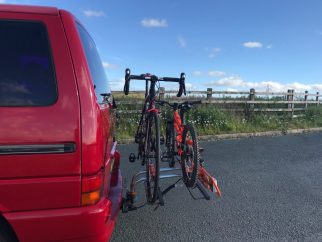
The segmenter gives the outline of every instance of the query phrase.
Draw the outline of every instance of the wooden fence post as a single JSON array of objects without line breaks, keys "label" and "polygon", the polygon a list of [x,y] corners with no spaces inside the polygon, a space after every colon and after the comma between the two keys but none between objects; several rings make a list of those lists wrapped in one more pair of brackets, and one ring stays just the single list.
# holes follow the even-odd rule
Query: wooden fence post
[{"label": "wooden fence post", "polygon": [[293,117],[294,107],[294,102],[293,104],[294,96],[294,90],[292,89],[288,89],[287,94],[287,101],[292,103],[288,103],[288,109],[292,110],[291,111],[291,117]]},{"label": "wooden fence post", "polygon": [[[253,103],[249,103],[249,105],[246,105],[246,113],[248,118],[251,118],[251,116],[253,112],[255,104]],[[256,89],[252,88],[251,87],[249,97],[249,101],[253,101],[251,102],[255,101],[255,90]]]},{"label": "wooden fence post", "polygon": [[164,87],[160,87],[159,90],[159,98],[160,100],[164,100],[165,92],[165,88]]},{"label": "wooden fence post", "polygon": [[316,104],[318,107],[319,103],[319,92],[317,92],[316,95],[316,100],[317,104]]},{"label": "wooden fence post", "polygon": [[[252,88],[250,90],[249,100],[251,101],[255,101],[255,90],[256,89]],[[249,107],[250,109],[254,109],[254,103],[250,103]]]},{"label": "wooden fence post", "polygon": [[210,101],[212,97],[212,88],[207,88],[207,101]]},{"label": "wooden fence post", "polygon": [[304,102],[305,100],[305,109],[307,109],[308,105],[307,101],[308,95],[308,91],[305,91]]}]

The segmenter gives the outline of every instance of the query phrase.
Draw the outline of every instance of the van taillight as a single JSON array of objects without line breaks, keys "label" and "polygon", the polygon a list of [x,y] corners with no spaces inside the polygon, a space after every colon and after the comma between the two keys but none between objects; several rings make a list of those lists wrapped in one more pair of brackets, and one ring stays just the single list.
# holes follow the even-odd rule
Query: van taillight
[{"label": "van taillight", "polygon": [[102,195],[103,189],[103,173],[99,172],[97,175],[88,177],[83,177],[82,180],[82,204],[83,206],[96,204],[100,199]]}]

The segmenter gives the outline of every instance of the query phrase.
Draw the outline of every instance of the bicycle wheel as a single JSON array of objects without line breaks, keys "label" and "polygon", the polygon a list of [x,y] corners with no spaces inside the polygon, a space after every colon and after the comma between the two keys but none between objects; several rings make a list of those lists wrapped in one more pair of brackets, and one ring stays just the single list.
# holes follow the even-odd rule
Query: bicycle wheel
[{"label": "bicycle wheel", "polygon": [[183,175],[183,179],[186,186],[188,187],[192,187],[195,185],[198,174],[199,164],[199,146],[197,138],[197,135],[194,126],[189,123],[184,126],[184,129],[182,139],[182,143],[183,153],[181,157],[181,166]]},{"label": "bicycle wheel", "polygon": [[175,132],[173,124],[173,121],[169,121],[167,122],[166,133],[166,149],[168,160],[169,167],[174,167],[175,163],[175,154],[176,156],[175,147]]},{"label": "bicycle wheel", "polygon": [[151,113],[147,121],[147,131],[145,147],[146,173],[146,191],[147,199],[148,203],[153,204],[156,200],[158,196],[159,182],[159,166],[161,157],[160,152],[160,123],[159,116],[155,113]]}]

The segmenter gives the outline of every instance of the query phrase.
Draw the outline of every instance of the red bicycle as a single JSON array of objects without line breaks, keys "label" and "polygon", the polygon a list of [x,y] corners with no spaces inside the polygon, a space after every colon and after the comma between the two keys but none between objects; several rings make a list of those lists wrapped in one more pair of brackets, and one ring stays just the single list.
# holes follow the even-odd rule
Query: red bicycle
[{"label": "red bicycle", "polygon": [[[155,89],[157,81],[179,82],[179,90],[177,97],[186,94],[185,89],[185,76],[183,72],[179,78],[172,78],[166,77],[160,78],[149,74],[135,75],[131,75],[130,70],[126,69],[124,92],[127,95],[129,91],[130,80],[146,80],[146,99],[144,103],[138,128],[135,137],[135,142],[138,143],[138,155],[131,153],[129,157],[130,163],[141,158],[142,164],[146,166],[145,169],[134,174],[131,180],[130,186],[122,202],[122,212],[134,210],[145,205],[136,206],[137,197],[136,186],[141,183],[145,184],[147,204],[153,204],[158,200],[158,205],[164,206],[163,196],[175,187],[178,182],[183,180],[191,195],[189,188],[197,187],[208,201],[210,197],[205,188],[215,193],[219,196],[221,195],[216,179],[211,176],[205,169],[202,164],[199,150],[199,146],[196,132],[192,124],[186,123],[184,115],[193,105],[202,102],[198,101],[171,104],[165,101],[156,100],[156,94]],[[162,155],[160,146],[164,139],[160,136],[160,119],[157,104],[162,105],[167,104],[173,108],[173,120],[168,122],[166,138],[167,155]],[[159,180],[166,179],[179,178],[179,180],[162,191],[159,185]],[[159,162],[167,157],[170,161],[169,164],[170,168],[161,168]],[[176,157],[180,157],[181,168],[172,168],[175,164]],[[170,174],[169,172],[179,171],[182,170],[182,176],[178,174]],[[147,86],[150,81],[150,87]]]},{"label": "red bicycle", "polygon": [[[130,153],[129,161],[133,162],[137,159],[141,159],[141,165],[145,166],[145,170],[142,174],[146,174],[146,178],[143,180],[145,183],[147,202],[151,205],[160,199],[162,204],[162,193],[159,186],[161,153],[160,152],[160,123],[159,110],[155,107],[156,99],[156,91],[157,83],[161,81],[166,82],[175,82],[179,83],[179,90],[177,96],[178,97],[185,93],[185,74],[181,72],[180,78],[166,77],[159,77],[150,74],[132,75],[130,69],[125,69],[125,80],[124,91],[125,95],[129,95],[130,83],[131,80],[144,80],[146,83],[145,101],[142,109],[141,116],[135,137],[135,142],[138,143],[138,153],[137,157],[134,153]],[[135,193],[132,192],[131,196],[134,197]]]},{"label": "red bicycle", "polygon": [[[192,108],[193,105],[202,103],[199,99],[198,101],[186,101],[182,103],[170,103],[166,101],[158,101],[157,103],[161,105],[165,104],[172,108],[173,112],[173,117],[167,122],[166,133],[166,142],[165,140],[166,152],[162,159],[167,159],[170,167],[174,167],[176,160],[179,160],[180,165],[181,165],[183,181],[188,188],[196,186],[201,189],[199,181],[209,190],[215,193],[219,196],[221,196],[221,192],[217,184],[217,180],[207,172],[203,165],[204,161],[199,153],[204,149],[200,149],[196,130],[193,124],[185,121],[185,113]],[[201,191],[206,198],[204,192],[206,191]]]}]

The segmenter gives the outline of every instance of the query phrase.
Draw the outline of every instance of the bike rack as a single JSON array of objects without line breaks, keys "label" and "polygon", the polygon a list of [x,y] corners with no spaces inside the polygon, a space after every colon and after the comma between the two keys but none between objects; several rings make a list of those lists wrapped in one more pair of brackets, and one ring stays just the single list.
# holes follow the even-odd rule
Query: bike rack
[{"label": "bike rack", "polygon": [[[130,194],[135,195],[136,195],[136,191],[135,189],[137,184],[141,183],[145,181],[146,181],[146,177],[139,177],[146,174],[146,171],[139,171],[139,172],[135,174],[132,178],[130,185]],[[160,174],[159,179],[168,179],[172,178],[181,177],[181,175],[177,174],[166,174],[162,175]],[[176,171],[181,171],[181,168],[160,168],[160,173],[167,173],[165,172]]]},{"label": "bike rack", "polygon": [[[125,212],[135,210],[145,205],[139,206],[137,207],[134,205],[137,193],[136,192],[136,186],[141,183],[146,182],[146,170],[142,170],[133,175],[132,177],[129,190],[127,190],[126,195],[122,202],[122,211]],[[217,180],[210,175],[204,168],[201,164],[196,184],[192,189],[197,188],[206,200],[210,200],[210,196],[206,190],[207,189],[214,193],[220,197],[221,193],[217,185]],[[163,194],[164,195],[171,190],[176,187],[178,182],[182,179],[181,168],[179,168],[160,168],[159,173],[159,179],[161,180],[165,179],[180,178],[179,180],[162,191],[158,187],[158,195],[159,205],[164,206]],[[175,172],[180,170],[180,174],[172,174],[169,172]],[[195,199],[194,195],[193,195],[188,187],[189,194]]]},{"label": "bike rack", "polygon": [[[133,210],[136,210],[137,208],[138,207],[134,206],[136,195],[136,186],[141,183],[146,181],[146,171],[142,170],[133,175],[130,185],[130,190],[127,191],[126,196],[123,201],[122,204],[122,211],[125,212]],[[182,177],[182,175],[176,174],[167,174],[169,172],[177,171],[181,171],[181,168],[160,168],[160,173],[159,178],[160,180],[164,179],[168,179]],[[159,188],[159,197],[160,203],[162,206],[164,202],[162,198],[163,193]]]}]

